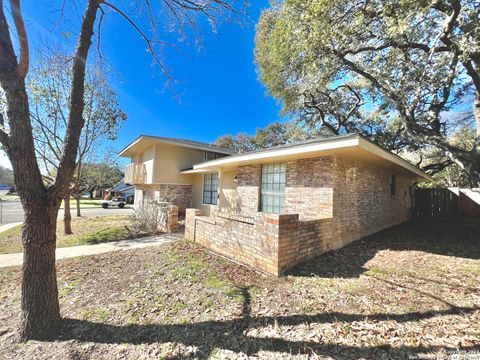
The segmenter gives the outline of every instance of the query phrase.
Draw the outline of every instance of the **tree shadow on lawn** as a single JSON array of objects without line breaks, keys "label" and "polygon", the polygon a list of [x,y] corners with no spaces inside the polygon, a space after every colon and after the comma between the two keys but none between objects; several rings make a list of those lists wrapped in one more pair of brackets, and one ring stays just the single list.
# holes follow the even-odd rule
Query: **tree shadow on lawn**
[{"label": "tree shadow on lawn", "polygon": [[421,251],[441,255],[460,257],[471,259],[480,259],[480,219],[471,219],[450,222],[442,221],[411,221],[382,231],[354,242],[340,249],[326,253],[302,263],[287,272],[288,275],[309,277],[314,276],[329,278],[339,277],[344,278],[357,278],[367,270],[364,265],[376,255],[378,251],[390,249],[395,251],[410,250]]},{"label": "tree shadow on lawn", "polygon": [[[245,330],[270,326],[285,326],[308,325],[315,323],[329,323],[340,322],[349,323],[357,321],[380,321],[393,320],[399,322],[418,321],[440,316],[471,313],[479,309],[468,307],[453,307],[442,311],[414,312],[403,314],[378,314],[367,316],[360,314],[348,314],[336,312],[305,315],[251,317],[250,312],[250,297],[247,288],[241,288],[245,300],[241,318],[223,321],[210,321],[188,324],[150,324],[144,325],[136,324],[124,326],[98,323],[73,319],[64,319],[61,333],[56,340],[66,341],[71,340],[108,344],[127,344],[138,345],[171,342],[197,348],[195,352],[189,355],[185,354],[169,358],[174,359],[195,358],[206,359],[219,349],[227,350],[252,356],[256,355],[261,351],[267,351],[286,354],[300,354],[329,356],[340,359],[351,358],[410,358],[420,353],[433,352],[441,350],[455,352],[457,348],[450,348],[430,346],[406,346],[395,348],[388,345],[370,346],[359,346],[317,342],[313,341],[296,341],[284,339],[277,337],[255,337],[246,335]],[[465,351],[474,349],[474,346],[459,348]]]}]

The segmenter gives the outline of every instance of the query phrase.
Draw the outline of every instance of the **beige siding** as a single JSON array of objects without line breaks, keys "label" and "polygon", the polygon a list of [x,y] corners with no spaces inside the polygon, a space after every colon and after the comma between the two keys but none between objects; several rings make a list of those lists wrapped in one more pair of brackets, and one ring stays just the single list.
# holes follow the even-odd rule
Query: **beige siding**
[{"label": "beige siding", "polygon": [[191,168],[195,164],[203,161],[203,155],[204,151],[195,149],[181,147],[168,144],[156,144],[155,171],[154,177],[153,179],[155,183],[186,184],[191,184],[193,180],[191,175],[180,174],[180,171]]},{"label": "beige siding", "polygon": [[209,214],[210,212],[210,208],[214,206],[211,205],[203,204],[203,175],[201,172],[200,174],[196,174],[192,175],[193,195],[193,207],[197,209],[201,209],[204,213]]},{"label": "beige siding", "polygon": [[155,147],[153,146],[144,151],[143,156],[143,164],[145,165],[146,173],[146,183],[153,183],[154,177],[153,179],[154,174],[155,162]]},{"label": "beige siding", "polygon": [[240,212],[240,206],[241,204],[239,195],[237,189],[237,185],[234,180],[237,173],[237,169],[232,169],[234,170],[222,171],[220,172],[219,187],[220,187],[219,198],[219,211],[228,213],[239,214]]}]

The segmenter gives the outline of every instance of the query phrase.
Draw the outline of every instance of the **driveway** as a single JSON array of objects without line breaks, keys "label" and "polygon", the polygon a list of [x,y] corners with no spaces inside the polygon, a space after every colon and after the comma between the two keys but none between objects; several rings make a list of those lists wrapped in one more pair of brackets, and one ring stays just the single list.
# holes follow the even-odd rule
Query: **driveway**
[{"label": "driveway", "polygon": [[[23,222],[24,218],[24,212],[20,201],[10,201],[6,202],[2,202],[2,208],[1,215],[2,219],[1,223],[6,224],[10,223]],[[99,207],[97,208],[88,208],[82,209],[82,216],[97,216],[120,215],[129,215],[133,213],[133,209],[131,207],[127,207],[123,209],[116,208],[112,208],[104,209]],[[60,209],[59,214],[59,218],[63,218],[63,211],[64,210]],[[74,217],[76,213],[76,209],[72,207],[72,216]]]}]

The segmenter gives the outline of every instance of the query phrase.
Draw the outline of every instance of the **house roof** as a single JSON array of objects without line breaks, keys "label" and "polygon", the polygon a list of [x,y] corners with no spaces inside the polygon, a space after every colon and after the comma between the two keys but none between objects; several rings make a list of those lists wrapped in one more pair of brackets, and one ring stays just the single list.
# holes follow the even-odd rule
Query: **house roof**
[{"label": "house roof", "polygon": [[122,181],[115,185],[110,191],[120,192],[127,188],[131,187],[133,186],[129,184],[124,182],[123,178]]},{"label": "house roof", "polygon": [[133,156],[132,150],[138,145],[142,142],[146,140],[152,140],[156,142],[164,143],[169,144],[190,148],[214,152],[229,155],[236,154],[236,151],[228,148],[202,142],[185,139],[165,137],[145,135],[141,135],[138,137],[119,152],[119,156]]},{"label": "house roof", "polygon": [[135,187],[134,185],[130,185],[130,186],[124,188],[118,191],[118,192],[122,192],[124,193],[129,192],[133,192],[131,191],[135,192]]},{"label": "house roof", "polygon": [[280,146],[273,148],[249,152],[204,162],[194,165],[192,170],[187,170],[181,173],[190,173],[203,172],[222,167],[237,166],[242,164],[281,160],[312,156],[344,155],[354,159],[363,160],[379,164],[388,162],[404,170],[414,174],[423,180],[431,181],[433,179],[427,174],[397,155],[388,151],[359,134],[349,134],[345,135],[314,139]]}]

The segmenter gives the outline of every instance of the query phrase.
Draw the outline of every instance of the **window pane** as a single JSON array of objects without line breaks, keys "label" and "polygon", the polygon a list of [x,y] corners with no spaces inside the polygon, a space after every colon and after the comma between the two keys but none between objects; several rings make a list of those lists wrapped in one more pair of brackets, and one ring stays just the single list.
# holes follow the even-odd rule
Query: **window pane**
[{"label": "window pane", "polygon": [[269,212],[282,213],[284,206],[285,180],[285,175],[286,167],[285,163],[262,164],[261,189],[261,198],[260,196],[261,204],[261,211]]},{"label": "window pane", "polygon": [[217,203],[218,195],[217,197],[218,191],[218,173],[214,173],[210,174],[205,174],[204,176],[203,193],[203,203],[206,204],[216,205]]}]

